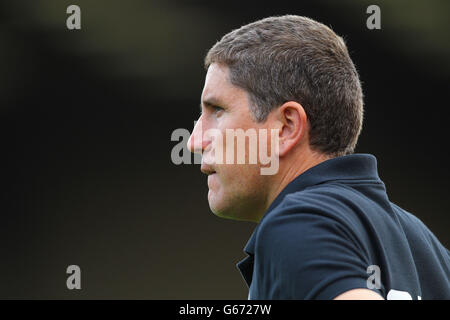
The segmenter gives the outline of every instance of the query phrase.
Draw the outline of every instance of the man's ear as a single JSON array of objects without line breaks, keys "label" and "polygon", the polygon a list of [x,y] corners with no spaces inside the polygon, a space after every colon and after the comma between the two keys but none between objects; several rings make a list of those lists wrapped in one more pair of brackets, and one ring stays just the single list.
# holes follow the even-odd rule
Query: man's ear
[{"label": "man's ear", "polygon": [[307,136],[307,127],[308,121],[306,113],[302,105],[294,101],[288,101],[280,107],[276,109],[276,117],[279,123],[280,128],[279,135],[279,156],[281,157],[285,155],[289,152]]}]

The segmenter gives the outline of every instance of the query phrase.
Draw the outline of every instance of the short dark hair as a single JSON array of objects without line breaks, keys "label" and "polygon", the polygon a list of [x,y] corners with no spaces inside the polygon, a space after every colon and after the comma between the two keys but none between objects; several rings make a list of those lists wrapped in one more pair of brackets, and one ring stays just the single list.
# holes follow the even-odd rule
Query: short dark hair
[{"label": "short dark hair", "polygon": [[227,34],[210,49],[205,59],[206,70],[212,63],[224,64],[230,69],[230,83],[242,88],[248,92],[250,100],[250,108],[255,121],[264,122],[271,111],[288,101],[298,101],[304,108],[310,123],[309,143],[313,149],[318,150],[327,155],[338,156],[353,153],[362,127],[363,113],[363,96],[359,77],[343,39],[326,26],[309,18],[292,15],[270,17],[246,25]]}]

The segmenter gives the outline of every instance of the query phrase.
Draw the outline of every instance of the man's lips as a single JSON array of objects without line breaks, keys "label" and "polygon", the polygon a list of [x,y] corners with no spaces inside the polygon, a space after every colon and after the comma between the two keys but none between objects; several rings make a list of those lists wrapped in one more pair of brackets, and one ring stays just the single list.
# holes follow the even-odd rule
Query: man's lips
[{"label": "man's lips", "polygon": [[201,172],[205,174],[210,175],[215,174],[216,172],[213,167],[203,164],[201,166]]}]

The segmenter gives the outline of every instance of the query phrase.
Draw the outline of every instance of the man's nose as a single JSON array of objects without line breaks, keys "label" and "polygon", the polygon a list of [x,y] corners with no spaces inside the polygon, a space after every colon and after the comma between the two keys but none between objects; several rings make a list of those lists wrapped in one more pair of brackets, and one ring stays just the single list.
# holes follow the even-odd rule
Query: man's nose
[{"label": "man's nose", "polygon": [[197,153],[201,154],[205,149],[209,143],[208,143],[207,139],[204,139],[203,134],[203,123],[202,118],[201,116],[197,122],[196,122],[192,133],[189,138],[187,145],[189,151],[193,153]]}]

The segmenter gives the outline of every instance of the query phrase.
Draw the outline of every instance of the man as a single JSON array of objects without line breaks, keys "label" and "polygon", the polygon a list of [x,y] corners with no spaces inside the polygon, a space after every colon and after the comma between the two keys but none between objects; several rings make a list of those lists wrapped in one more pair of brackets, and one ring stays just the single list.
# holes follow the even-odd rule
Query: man
[{"label": "man", "polygon": [[[227,34],[209,50],[205,60],[207,74],[201,100],[201,114],[188,143],[191,152],[203,153],[201,171],[208,175],[208,199],[211,210],[220,217],[259,222],[244,250],[249,256],[237,265],[249,287],[249,299],[450,299],[450,253],[418,219],[389,201],[384,184],[378,176],[375,156],[353,153],[362,126],[363,110],[362,91],[358,75],[342,39],[326,26],[305,17],[288,15],[268,18],[244,26]],[[245,163],[229,163],[221,160],[229,153],[239,151],[233,139],[216,138],[239,130],[246,132],[276,132],[276,136],[258,135],[259,148],[264,147],[279,160],[277,173],[260,174],[267,163],[249,161],[252,141],[245,145]]]}]

